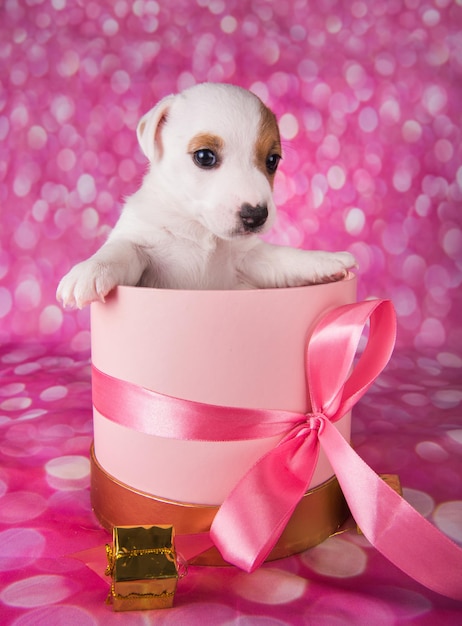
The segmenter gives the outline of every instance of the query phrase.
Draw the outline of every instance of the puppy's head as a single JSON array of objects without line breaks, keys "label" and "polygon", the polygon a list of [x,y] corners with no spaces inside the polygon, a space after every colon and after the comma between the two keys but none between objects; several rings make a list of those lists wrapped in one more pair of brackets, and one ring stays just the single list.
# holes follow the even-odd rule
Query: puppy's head
[{"label": "puppy's head", "polygon": [[138,137],[141,148],[151,163],[149,176],[162,191],[162,198],[178,212],[183,212],[186,217],[199,222],[219,238],[230,238],[268,230],[274,219],[275,208],[272,196],[273,181],[281,155],[281,144],[276,118],[257,96],[246,90],[232,85],[205,83],[193,87],[180,94],[166,97],[141,119],[138,128]]}]

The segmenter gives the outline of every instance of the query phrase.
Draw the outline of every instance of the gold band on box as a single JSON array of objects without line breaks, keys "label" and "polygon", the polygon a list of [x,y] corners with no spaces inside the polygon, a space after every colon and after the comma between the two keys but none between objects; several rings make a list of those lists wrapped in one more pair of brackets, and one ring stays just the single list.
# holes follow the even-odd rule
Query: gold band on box
[{"label": "gold band on box", "polygon": [[[122,483],[105,471],[97,461],[92,445],[91,452],[91,492],[92,506],[99,521],[106,529],[112,531],[114,526],[133,526],[166,524],[174,526],[176,534],[187,534],[208,532],[219,506],[197,505],[166,500],[135,489]],[[303,551],[320,543],[338,530],[348,517],[349,511],[336,477],[333,477],[321,485],[308,491],[297,506],[280,538],[269,556],[268,560],[279,559]],[[192,561],[198,565],[226,565],[217,549],[212,548]]]}]

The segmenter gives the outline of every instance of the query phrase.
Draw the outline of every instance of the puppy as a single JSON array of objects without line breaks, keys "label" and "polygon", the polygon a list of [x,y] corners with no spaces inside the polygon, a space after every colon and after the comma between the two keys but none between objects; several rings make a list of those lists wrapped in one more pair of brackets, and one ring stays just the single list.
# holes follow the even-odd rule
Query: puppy
[{"label": "puppy", "polygon": [[56,297],[66,306],[80,308],[95,300],[103,300],[116,285],[125,285],[181,289],[227,289],[292,287],[342,279],[356,262],[348,252],[305,251],[266,243],[257,236],[267,231],[273,223],[276,210],[272,196],[273,181],[281,156],[281,141],[275,116],[254,94],[237,86],[206,83],[193,86],[180,94],[165,97],[140,120],[137,130],[138,141],[151,166],[140,189],[126,200],[121,216],[105,244],[90,258],[76,265],[59,283]]}]

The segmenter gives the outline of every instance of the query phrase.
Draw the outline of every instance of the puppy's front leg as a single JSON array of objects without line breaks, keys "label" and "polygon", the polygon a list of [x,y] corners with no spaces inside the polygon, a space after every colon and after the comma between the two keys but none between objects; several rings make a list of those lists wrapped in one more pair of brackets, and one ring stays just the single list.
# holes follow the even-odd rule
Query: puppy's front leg
[{"label": "puppy's front leg", "polygon": [[131,241],[120,238],[113,238],[106,243],[90,258],[74,266],[61,280],[57,289],[57,299],[61,301],[64,306],[81,308],[92,301],[100,300],[104,302],[106,296],[116,285],[137,285],[147,265],[147,259],[141,248]]},{"label": "puppy's front leg", "polygon": [[336,281],[345,277],[350,269],[356,266],[356,262],[353,256],[347,252],[331,252],[302,250],[284,246],[280,246],[266,243],[260,240],[246,255],[241,264],[240,270],[243,281],[248,285],[258,288],[277,288],[301,286]]}]

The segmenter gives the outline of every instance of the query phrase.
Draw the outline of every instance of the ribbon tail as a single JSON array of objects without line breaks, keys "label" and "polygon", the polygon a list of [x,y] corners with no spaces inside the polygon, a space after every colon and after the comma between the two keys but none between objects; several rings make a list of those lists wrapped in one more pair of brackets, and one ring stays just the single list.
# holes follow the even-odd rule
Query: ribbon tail
[{"label": "ribbon tail", "polygon": [[355,521],[371,544],[398,568],[429,589],[453,599],[462,600],[462,550],[444,534],[423,517],[392,489],[368,466],[350,446],[329,421],[325,420],[323,427],[319,433],[319,440],[333,468]]},{"label": "ribbon tail", "polygon": [[210,530],[211,539],[226,561],[248,572],[252,572],[261,565],[278,540],[295,508],[307,489],[316,466],[319,450],[317,431],[301,436],[291,436],[281,442],[258,461],[237,484],[220,507],[215,517]]}]

